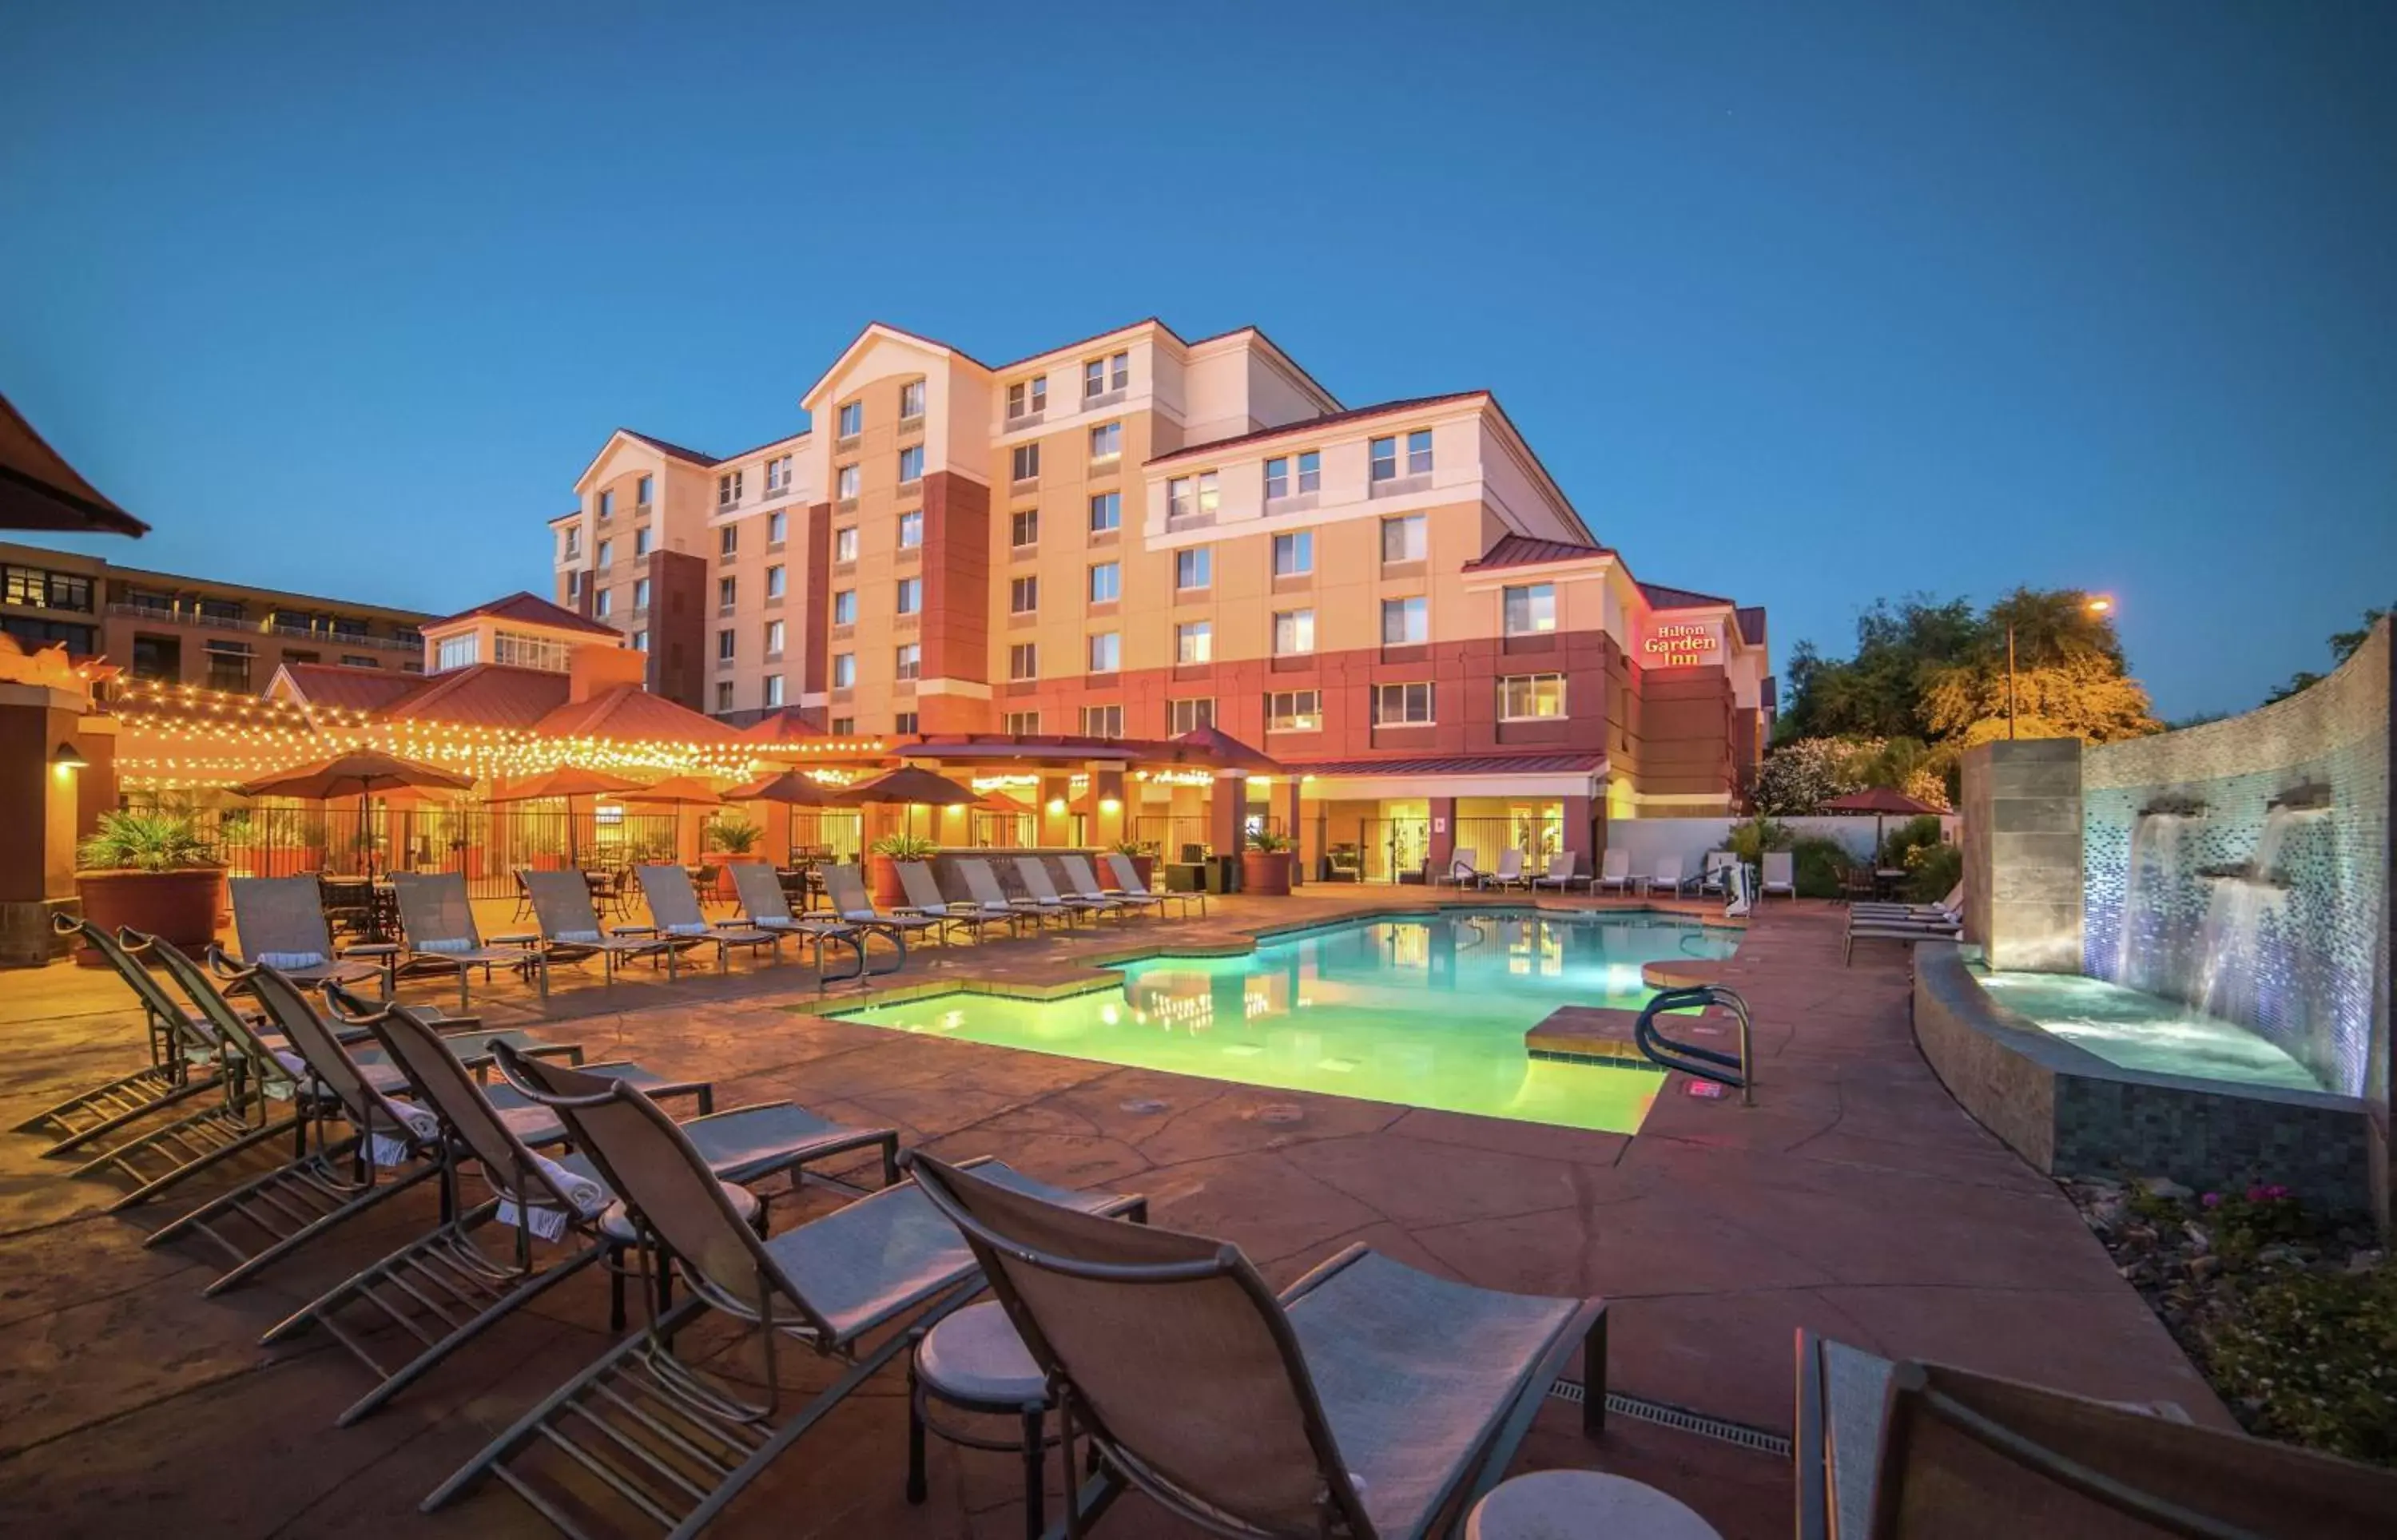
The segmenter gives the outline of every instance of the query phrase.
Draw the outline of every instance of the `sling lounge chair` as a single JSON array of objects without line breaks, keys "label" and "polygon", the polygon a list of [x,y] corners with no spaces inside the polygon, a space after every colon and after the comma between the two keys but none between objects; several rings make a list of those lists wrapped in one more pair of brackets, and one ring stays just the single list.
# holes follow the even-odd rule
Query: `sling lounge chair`
[{"label": "sling lounge chair", "polygon": [[1797,896],[1794,877],[1794,856],[1788,851],[1766,851],[1761,854],[1759,898],[1768,898],[1777,894],[1793,899]]},{"label": "sling lounge chair", "polygon": [[[1004,923],[1011,933],[1019,933],[1024,914],[1004,902],[952,901],[944,896],[928,863],[903,861],[895,863],[911,912],[940,922],[944,937],[953,928],[965,928],[979,940],[984,928],[995,923]],[[991,881],[986,868],[983,870],[985,882]]]},{"label": "sling lounge chair", "polygon": [[941,918],[903,909],[887,915],[877,910],[863,879],[860,868],[853,864],[832,864],[820,868],[829,901],[842,923],[857,926],[866,936],[880,936],[893,946],[898,955],[891,971],[904,966],[907,936],[931,932],[936,939],[944,938],[948,929]]},{"label": "sling lounge chair", "polygon": [[1850,912],[1853,917],[1932,921],[1959,919],[1962,904],[1963,885],[1960,883],[1937,904],[1918,904],[1899,902],[1866,902],[1850,905]]},{"label": "sling lounge chair", "polygon": [[967,887],[970,906],[985,915],[1011,910],[1020,916],[1031,918],[1037,925],[1052,917],[1070,925],[1075,911],[1060,900],[1040,898],[1030,894],[1015,898],[1006,894],[987,859],[959,857],[953,866]]},{"label": "sling lounge chair", "polygon": [[2286,1540],[2380,1540],[2397,1511],[2397,1473],[2283,1443],[2196,1426],[2172,1402],[2106,1402],[1946,1366],[1887,1360],[1801,1331],[1797,1334],[1797,1535],[1802,1540],[1990,1540],[2033,1535],[2067,1540],[2176,1535]]},{"label": "sling lounge chair", "polygon": [[1591,893],[1610,890],[1628,895],[1633,884],[1630,868],[1630,854],[1627,848],[1617,847],[1604,851],[1600,873],[1591,880]]},{"label": "sling lounge chair", "polygon": [[1914,923],[1898,921],[1852,921],[1845,930],[1843,940],[1843,966],[1852,965],[1854,947],[1857,940],[1891,941],[1908,945],[1925,940],[1955,941],[1962,938],[1961,921]]},{"label": "sling lounge chair", "polygon": [[461,1012],[471,1007],[470,984],[475,968],[480,967],[488,985],[494,965],[532,969],[531,950],[537,936],[502,937],[487,946],[479,935],[462,872],[420,873],[399,872],[392,876],[406,947],[403,965],[411,968],[456,968]]},{"label": "sling lounge chair", "polygon": [[1737,856],[1727,850],[1707,851],[1702,857],[1700,875],[1697,882],[1697,891],[1700,896],[1724,896],[1728,895],[1729,870],[1737,864]]},{"label": "sling lounge chair", "polygon": [[1070,923],[1072,918],[1105,912],[1118,907],[1105,899],[1061,894],[1052,882],[1043,858],[1020,855],[1015,859],[1019,876],[1026,890],[1029,903],[1042,913],[1064,913]]},{"label": "sling lounge chair", "polygon": [[1478,867],[1476,850],[1470,847],[1458,847],[1453,850],[1447,870],[1437,879],[1437,884],[1463,887],[1478,887],[1483,884],[1486,876]]},{"label": "sling lounge chair", "polygon": [[1487,876],[1484,885],[1498,888],[1529,887],[1529,879],[1526,873],[1523,852],[1520,848],[1511,846],[1500,851],[1497,868]]},{"label": "sling lounge chair", "polygon": [[1136,866],[1129,856],[1119,852],[1112,852],[1106,856],[1109,870],[1115,879],[1116,888],[1111,891],[1139,901],[1160,903],[1177,902],[1181,905],[1181,914],[1186,916],[1194,901],[1201,917],[1205,915],[1205,894],[1201,892],[1185,893],[1170,890],[1153,890],[1142,882]]},{"label": "sling lounge chair", "polygon": [[1529,879],[1528,885],[1534,890],[1552,888],[1560,894],[1569,891],[1573,884],[1581,880],[1577,875],[1578,856],[1576,852],[1561,851],[1551,856],[1544,873]]},{"label": "sling lounge chair", "polygon": [[1098,1473],[1075,1498],[1069,1533],[1089,1525],[1130,1485],[1211,1533],[1264,1536],[1423,1536],[1447,1533],[1500,1477],[1573,1352],[1587,1347],[1584,1432],[1600,1432],[1604,1402],[1604,1306],[1599,1301],[1515,1295],[1452,1282],[1353,1245],[1277,1294],[1236,1247],[1221,1241],[1122,1224],[1059,1206],[914,1151],[905,1162],[927,1196],[966,1236],[1025,1347],[1062,1399],[1067,1470],[1078,1469],[1073,1440],[1087,1435],[1102,1457]]},{"label": "sling lounge chair", "polygon": [[1677,854],[1660,856],[1653,872],[1645,880],[1646,893],[1653,895],[1661,888],[1675,896],[1680,896],[1688,882],[1685,858]]},{"label": "sling lounge chair", "polygon": [[[423,1500],[424,1511],[440,1509],[492,1473],[554,1522],[560,1518],[540,1454],[587,1494],[594,1479],[675,1537],[696,1534],[796,1440],[908,1347],[916,1335],[983,1289],[973,1252],[916,1184],[894,1186],[768,1240],[745,1225],[731,1191],[714,1181],[703,1152],[645,1096],[559,1067],[502,1055],[503,1071],[563,1117],[602,1181],[623,1195],[633,1227],[690,1285],[690,1296],[617,1345],[534,1407]],[[753,1333],[763,1374],[728,1382],[703,1361],[676,1356],[679,1334],[712,1312]],[[1139,1198],[1058,1190],[993,1162],[975,1167],[985,1185],[1029,1194],[1065,1212],[1139,1212]],[[779,1360],[795,1342],[838,1366],[831,1384],[798,1406],[783,1386]],[[722,1344],[715,1334],[700,1334],[714,1360]]]},{"label": "sling lounge chair", "polygon": [[203,1020],[169,997],[148,969],[114,936],[82,918],[59,911],[52,916],[53,931],[63,936],[78,937],[99,954],[133,992],[145,1016],[150,1064],[47,1107],[14,1126],[16,1132],[40,1134],[53,1138],[44,1156],[65,1154],[147,1117],[219,1087],[221,1079],[216,1066],[218,1044]]},{"label": "sling lounge chair", "polygon": [[603,960],[603,982],[611,985],[619,960],[663,959],[670,978],[676,976],[676,960],[682,951],[698,943],[694,938],[657,936],[649,927],[619,926],[603,933],[595,911],[587,881],[577,871],[521,870],[518,875],[532,901],[542,941],[534,957],[540,994],[547,996],[552,961],[577,961],[596,954]]},{"label": "sling lounge chair", "polygon": [[[850,923],[796,918],[789,908],[789,898],[775,870],[761,861],[729,862],[744,921],[753,927],[797,938],[811,947],[820,986],[875,974],[892,972],[904,963],[904,942],[900,943],[898,960],[885,969],[867,969],[864,929]],[[856,967],[848,973],[833,976],[824,967],[824,948],[828,941],[851,947],[856,955]]]},{"label": "sling lounge chair", "polygon": [[315,876],[230,878],[228,883],[242,963],[273,965],[307,988],[327,982],[353,983],[374,978],[388,995],[392,963],[402,949],[388,943],[359,944],[336,950],[325,918],[318,882]]},{"label": "sling lounge chair", "polygon": [[1102,888],[1087,858],[1079,855],[1065,855],[1059,858],[1068,890],[1074,896],[1102,905],[1106,912],[1116,912],[1120,919],[1144,910],[1162,915],[1165,899],[1160,896],[1120,893],[1109,894]]},{"label": "sling lounge chair", "polygon": [[715,944],[718,956],[718,973],[728,972],[730,949],[746,946],[754,958],[759,947],[769,949],[779,962],[780,932],[761,927],[712,923],[704,917],[689,871],[677,865],[643,864],[636,869],[655,933],[698,945]]}]

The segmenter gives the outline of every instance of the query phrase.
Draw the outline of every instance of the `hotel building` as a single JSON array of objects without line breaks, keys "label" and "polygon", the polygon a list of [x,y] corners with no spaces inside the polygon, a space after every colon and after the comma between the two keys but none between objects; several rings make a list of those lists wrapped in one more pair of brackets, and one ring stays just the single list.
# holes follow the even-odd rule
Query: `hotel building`
[{"label": "hotel building", "polygon": [[1531,819],[1587,850],[1592,817],[1724,813],[1736,803],[1765,743],[1774,699],[1763,611],[1721,596],[1638,580],[1622,554],[1592,532],[1490,392],[1471,391],[1348,408],[1255,328],[1192,341],[1152,319],[1001,365],[882,324],[870,325],[798,398],[810,429],[721,458],[620,429],[581,472],[576,509],[550,521],[558,603],[618,629],[646,653],[651,690],[736,724],[784,708],[828,734],[934,747],[962,735],[1154,741],[1212,723],[1293,771],[1301,800],[1273,804],[1327,849],[1381,842],[1382,822],[1422,824],[1426,851],[1473,843],[1476,819],[1510,820],[1484,843],[1506,842]]}]

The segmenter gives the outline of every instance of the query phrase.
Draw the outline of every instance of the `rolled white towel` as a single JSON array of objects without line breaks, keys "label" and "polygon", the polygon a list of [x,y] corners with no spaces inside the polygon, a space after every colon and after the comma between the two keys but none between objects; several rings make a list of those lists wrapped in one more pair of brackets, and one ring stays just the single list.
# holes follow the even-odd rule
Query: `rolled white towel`
[{"label": "rolled white towel", "polygon": [[440,1121],[431,1110],[374,1093],[378,1104],[377,1113],[395,1126],[405,1128],[413,1138],[402,1138],[378,1129],[370,1135],[368,1145],[370,1161],[379,1167],[388,1168],[405,1165],[414,1158],[416,1145],[437,1137],[440,1132]]},{"label": "rolled white towel", "polygon": [[[590,1219],[605,1210],[613,1201],[613,1194],[596,1179],[577,1174],[537,1154],[530,1157],[533,1164],[547,1179],[550,1186],[574,1208],[571,1215],[555,1206],[545,1192],[527,1206],[520,1206],[514,1197],[503,1196],[495,1215],[501,1224],[522,1224],[542,1239],[554,1241],[563,1235],[575,1216]],[[498,1188],[502,1178],[487,1168],[486,1175]]]}]

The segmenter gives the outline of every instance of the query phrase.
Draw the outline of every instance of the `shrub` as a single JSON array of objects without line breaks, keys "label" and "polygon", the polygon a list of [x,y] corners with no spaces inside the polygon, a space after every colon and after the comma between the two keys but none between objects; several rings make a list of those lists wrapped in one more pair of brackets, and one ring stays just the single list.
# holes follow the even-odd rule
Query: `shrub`
[{"label": "shrub", "polygon": [[163,812],[113,812],[100,815],[95,832],[83,841],[77,851],[78,866],[85,870],[134,870],[154,872],[207,868],[220,864],[213,845],[201,833],[194,818],[185,814]]},{"label": "shrub", "polygon": [[895,860],[918,861],[927,859],[937,853],[938,846],[931,839],[902,833],[893,833],[875,840],[868,847],[870,853]]},{"label": "shrub", "polygon": [[2300,1271],[2273,1277],[2244,1291],[2244,1309],[2209,1334],[2207,1356],[2219,1385],[2252,1414],[2256,1430],[2341,1456],[2382,1464],[2397,1463],[2397,1268],[2385,1265],[2361,1272]]},{"label": "shrub", "polygon": [[1789,816],[1815,814],[1823,802],[1859,789],[1862,783],[1855,770],[1860,760],[1881,749],[1881,740],[1830,737],[1796,739],[1773,750],[1761,767],[1752,796],[1755,807],[1761,813]]},{"label": "shrub", "polygon": [[1901,869],[1908,867],[1913,859],[1913,852],[1919,848],[1939,845],[1942,842],[1943,832],[1940,820],[1936,816],[1925,815],[1910,818],[1887,833],[1881,843],[1880,861],[1883,867]]},{"label": "shrub", "polygon": [[1726,845],[1743,863],[1758,865],[1764,851],[1789,849],[1794,836],[1787,826],[1760,814],[1755,817],[1734,825],[1727,837]]},{"label": "shrub", "polygon": [[737,816],[720,816],[707,826],[706,838],[709,848],[723,853],[736,855],[746,854],[755,848],[764,832],[759,826],[744,818]]},{"label": "shrub", "polygon": [[1823,836],[1808,836],[1794,839],[1789,846],[1793,858],[1793,876],[1800,896],[1834,899],[1841,895],[1843,878],[1853,860],[1839,842]]},{"label": "shrub", "polygon": [[1926,904],[1939,903],[1956,887],[1962,878],[1963,854],[1960,847],[1951,843],[1916,847],[1908,853],[1906,891],[1908,901]]}]

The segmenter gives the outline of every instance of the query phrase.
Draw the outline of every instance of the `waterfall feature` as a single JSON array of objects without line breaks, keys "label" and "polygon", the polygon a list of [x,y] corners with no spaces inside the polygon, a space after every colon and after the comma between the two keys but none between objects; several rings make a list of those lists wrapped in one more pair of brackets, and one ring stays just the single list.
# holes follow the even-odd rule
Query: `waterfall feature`
[{"label": "waterfall feature", "polygon": [[2205,873],[2212,887],[2202,939],[2203,968],[2193,1002],[2211,1015],[2251,1024],[2258,1020],[2258,986],[2262,959],[2260,950],[2266,922],[2280,923],[2288,888],[2281,874],[2282,852],[2288,838],[2300,824],[2323,816],[2329,810],[2322,806],[2294,806],[2277,803],[2269,807],[2255,853],[2243,868]]},{"label": "waterfall feature", "polygon": [[2136,923],[2154,906],[2170,901],[2172,887],[2178,878],[2187,816],[2173,812],[2140,812],[2133,826],[2117,930],[2114,982],[2123,987],[2159,994],[2167,992],[2162,982],[2169,976],[2167,960],[2157,955],[2163,945],[2162,925],[2152,925],[2145,938],[2138,936]]}]

